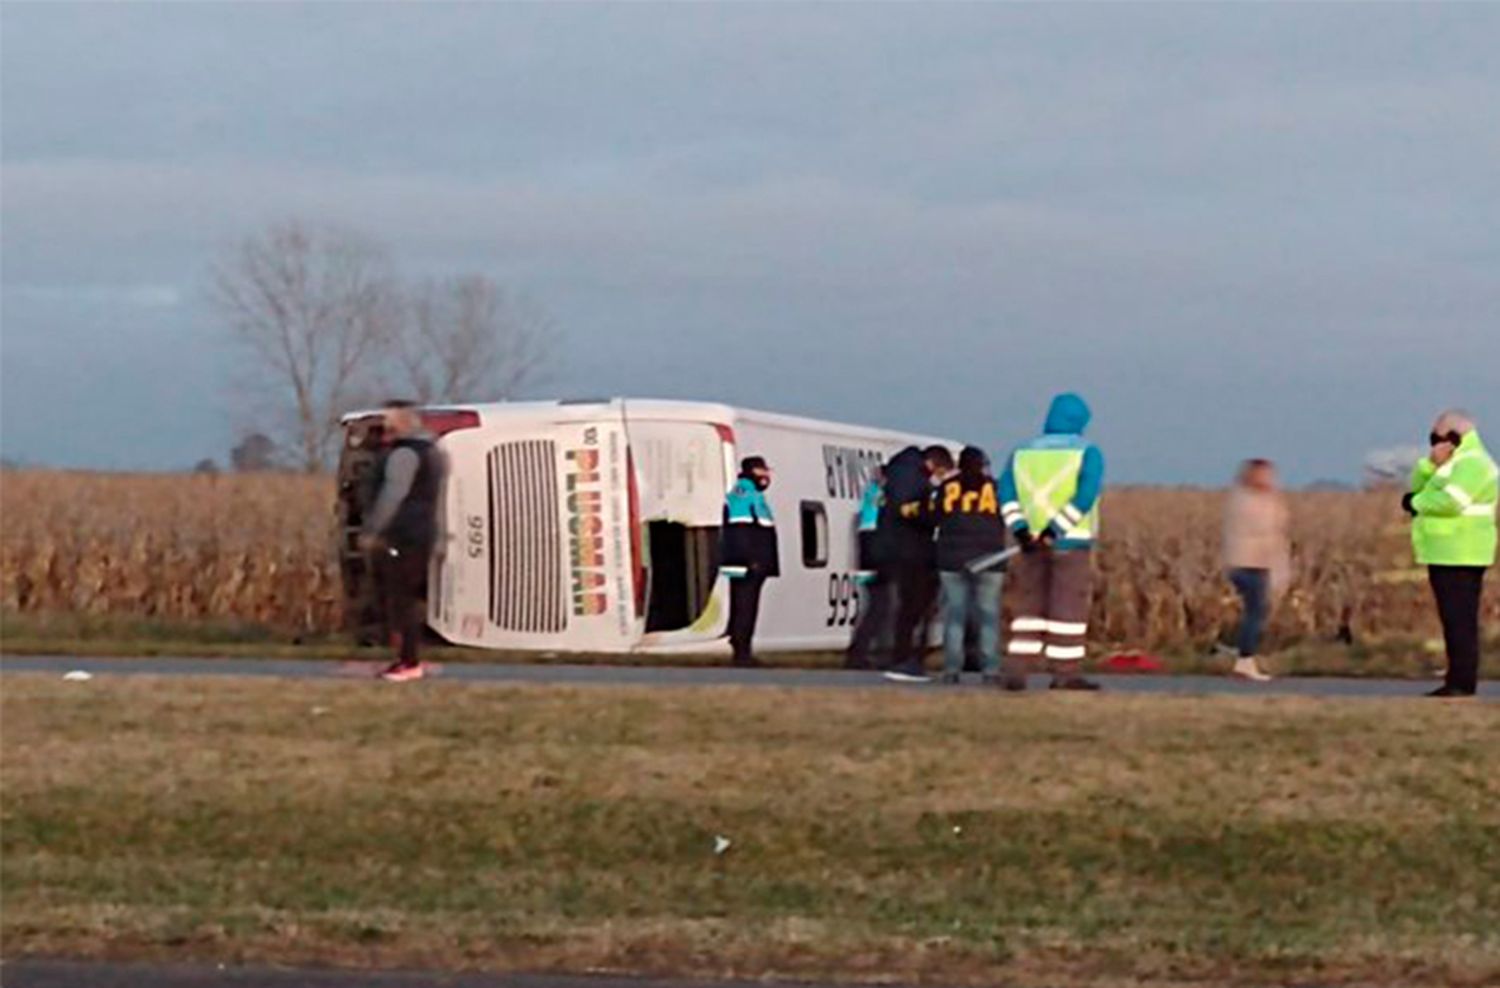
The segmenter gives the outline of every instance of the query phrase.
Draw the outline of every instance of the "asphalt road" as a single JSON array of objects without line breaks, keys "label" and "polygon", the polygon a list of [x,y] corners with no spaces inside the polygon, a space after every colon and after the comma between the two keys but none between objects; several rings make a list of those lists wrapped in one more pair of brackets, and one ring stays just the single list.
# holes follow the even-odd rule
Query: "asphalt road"
[{"label": "asphalt road", "polygon": [[[835,670],[775,669],[739,669],[724,667],[643,667],[549,664],[530,665],[466,663],[443,666],[432,679],[439,681],[580,686],[685,687],[742,686],[788,688],[866,688],[931,690],[952,689],[934,684],[902,685],[887,683],[878,673]],[[345,679],[373,677],[372,665],[312,660],[142,657],[138,658],[76,658],[52,656],[0,655],[0,672],[63,674],[74,670],[95,676],[140,675],[187,677],[214,676],[304,679]],[[1223,676],[1116,675],[1099,677],[1106,691],[1137,694],[1289,695],[1323,697],[1417,697],[1437,683],[1424,681],[1312,677],[1279,679],[1267,684],[1254,684]],[[1481,687],[1481,699],[1500,700],[1500,689]],[[1033,676],[1033,690],[1044,690],[1046,676]],[[968,676],[963,689],[978,689],[977,677]],[[405,688],[420,688],[420,684],[405,684]]]},{"label": "asphalt road", "polygon": [[0,984],[5,988],[701,988],[765,988],[764,983],[642,979],[612,976],[368,971],[203,965],[158,965],[37,960],[7,961],[0,969]]}]

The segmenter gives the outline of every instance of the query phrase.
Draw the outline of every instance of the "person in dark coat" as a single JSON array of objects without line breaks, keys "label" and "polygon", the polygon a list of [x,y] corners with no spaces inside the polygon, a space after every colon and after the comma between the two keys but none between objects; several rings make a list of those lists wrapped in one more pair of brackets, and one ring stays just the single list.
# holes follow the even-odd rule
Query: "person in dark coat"
[{"label": "person in dark coat", "polygon": [[425,596],[428,572],[437,539],[438,525],[437,515],[444,465],[433,437],[424,430],[420,412],[411,402],[393,401],[385,404],[384,432],[389,444],[378,467],[379,486],[375,501],[364,522],[359,539],[360,547],[372,556],[374,572],[388,639],[397,653],[394,661],[380,676],[389,681],[408,681],[422,678],[425,670],[417,654],[426,618]]},{"label": "person in dark coat", "polygon": [[969,563],[1004,550],[1006,540],[995,479],[990,475],[984,451],[970,445],[960,453],[957,473],[940,483],[933,500],[936,563],[941,588],[944,623],[944,683],[958,683],[965,663],[967,631],[972,624],[977,626],[982,673],[985,684],[1000,686],[1000,619],[1003,565],[978,573],[968,571]]},{"label": "person in dark coat", "polygon": [[911,446],[898,453],[887,466],[886,502],[882,519],[887,537],[886,547],[896,576],[897,613],[892,668],[885,673],[887,678],[902,682],[927,682],[923,655],[928,640],[924,630],[938,594],[933,537],[932,499],[934,478],[944,477],[953,470],[953,455],[944,447],[935,445],[923,450]]},{"label": "person in dark coat", "polygon": [[753,652],[753,637],[757,621],[761,594],[766,580],[779,576],[779,550],[773,514],[764,494],[771,484],[771,470],[763,457],[752,456],[742,460],[740,476],[727,495],[724,504],[720,570],[730,579],[731,599],[729,629],[734,665],[748,667],[760,666]]}]

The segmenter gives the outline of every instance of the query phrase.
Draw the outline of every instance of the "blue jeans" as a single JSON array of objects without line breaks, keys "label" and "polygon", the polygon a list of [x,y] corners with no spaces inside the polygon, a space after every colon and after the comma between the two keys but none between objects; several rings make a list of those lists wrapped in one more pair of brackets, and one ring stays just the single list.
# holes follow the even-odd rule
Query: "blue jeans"
[{"label": "blue jeans", "polygon": [[944,673],[961,673],[964,664],[965,634],[971,610],[977,619],[983,671],[986,675],[997,675],[1000,670],[1000,619],[1003,573],[996,571],[974,574],[964,571],[942,571],[940,575],[943,602],[944,638]]},{"label": "blue jeans", "polygon": [[1237,644],[1240,657],[1257,656],[1269,608],[1269,570],[1237,568],[1229,571],[1229,579],[1243,600],[1243,614],[1237,636]]}]

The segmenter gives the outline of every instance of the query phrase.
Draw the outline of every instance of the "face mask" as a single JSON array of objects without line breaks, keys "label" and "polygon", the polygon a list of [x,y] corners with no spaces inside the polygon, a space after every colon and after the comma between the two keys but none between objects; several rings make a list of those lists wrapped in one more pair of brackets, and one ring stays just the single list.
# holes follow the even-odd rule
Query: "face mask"
[{"label": "face mask", "polygon": [[752,476],[752,481],[758,490],[765,491],[770,485],[770,478],[767,476]]}]

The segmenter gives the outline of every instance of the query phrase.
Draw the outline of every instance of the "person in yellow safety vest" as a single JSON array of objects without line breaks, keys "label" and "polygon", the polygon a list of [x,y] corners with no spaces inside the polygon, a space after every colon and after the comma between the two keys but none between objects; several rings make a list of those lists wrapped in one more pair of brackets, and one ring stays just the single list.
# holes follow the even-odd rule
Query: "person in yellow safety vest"
[{"label": "person in yellow safety vest", "polygon": [[1082,437],[1092,415],[1087,404],[1077,394],[1063,393],[1053,398],[1042,435],[1012,452],[1000,481],[1002,519],[1024,551],[1014,572],[1013,616],[1006,651],[1010,666],[1002,684],[1012,692],[1026,689],[1026,665],[1044,655],[1052,671],[1052,689],[1098,690],[1098,683],[1081,676],[1091,599],[1091,550],[1098,533],[1099,501],[1103,486],[1104,458],[1099,448]]},{"label": "person in yellow safety vest", "polygon": [[1443,629],[1448,663],[1444,684],[1427,695],[1439,697],[1472,697],[1477,690],[1480,655],[1480,610],[1485,570],[1495,562],[1497,542],[1497,489],[1500,485],[1496,462],[1487,451],[1469,414],[1454,410],[1440,414],[1429,436],[1431,452],[1414,467],[1410,491],[1403,497],[1402,506],[1412,517],[1412,539],[1416,563],[1428,566],[1429,578]]}]

